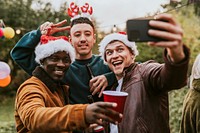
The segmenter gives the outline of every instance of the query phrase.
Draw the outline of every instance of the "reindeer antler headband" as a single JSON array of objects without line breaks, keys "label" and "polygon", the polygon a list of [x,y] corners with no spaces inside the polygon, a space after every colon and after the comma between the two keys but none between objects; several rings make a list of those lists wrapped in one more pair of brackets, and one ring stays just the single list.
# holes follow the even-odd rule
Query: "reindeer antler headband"
[{"label": "reindeer antler headband", "polygon": [[[86,4],[81,7],[78,7],[73,1],[70,5],[70,7],[68,9],[68,14],[71,18],[71,22],[72,21],[77,18],[81,17],[85,17],[91,20],[91,16],[93,12],[93,8],[87,3],[84,3]],[[81,10],[81,12],[78,11]]]}]

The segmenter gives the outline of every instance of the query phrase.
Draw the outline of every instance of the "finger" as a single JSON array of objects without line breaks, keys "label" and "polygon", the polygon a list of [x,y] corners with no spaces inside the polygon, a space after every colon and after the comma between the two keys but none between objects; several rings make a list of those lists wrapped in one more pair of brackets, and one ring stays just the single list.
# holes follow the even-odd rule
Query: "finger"
[{"label": "finger", "polygon": [[70,26],[66,26],[64,27],[56,28],[57,30],[57,32],[63,31],[70,30],[71,27]]},{"label": "finger", "polygon": [[44,23],[41,25],[40,24],[40,29],[43,30],[44,28],[45,26],[46,28],[46,24],[51,22],[46,22]]},{"label": "finger", "polygon": [[105,118],[105,115],[103,115],[99,114],[99,119],[96,119],[95,123],[99,125],[103,125],[103,123],[101,119],[101,118]]},{"label": "finger", "polygon": [[41,33],[43,35],[47,35],[48,31],[46,30],[42,30]]},{"label": "finger", "polygon": [[177,25],[178,24],[172,16],[171,14],[167,14],[163,13],[165,14],[160,14],[155,16],[155,19],[160,20],[164,20],[169,22],[175,25]]},{"label": "finger", "polygon": [[148,42],[149,45],[152,46],[162,47],[167,48],[171,48],[175,47],[179,45],[179,42],[177,41],[161,41],[159,42]]},{"label": "finger", "polygon": [[92,93],[92,95],[94,95],[99,92],[100,92],[100,90],[103,86],[104,85],[101,81],[100,83],[98,82],[100,84],[97,85]]},{"label": "finger", "polygon": [[46,22],[39,27],[41,28],[39,29],[44,30],[48,28],[52,28],[50,27],[54,24],[51,22]]},{"label": "finger", "polygon": [[48,35],[51,35],[57,32],[66,31],[64,30],[69,30],[70,28],[70,26],[65,26],[67,27],[55,28],[48,28]]},{"label": "finger", "polygon": [[181,27],[176,25],[174,25],[170,23],[161,21],[157,21],[151,20],[149,23],[149,25],[157,29],[164,30],[162,31],[167,31],[173,33],[181,34],[182,36],[183,32],[183,31]]},{"label": "finger", "polygon": [[67,23],[67,20],[64,20],[62,21],[52,25],[52,27],[59,27]]},{"label": "finger", "polygon": [[165,39],[165,40],[174,41],[174,40],[181,41],[182,39],[182,34],[177,34],[169,32],[157,30],[153,30],[151,28],[148,32],[149,35],[152,36]]},{"label": "finger", "polygon": [[[110,112],[102,114],[100,112],[99,114],[98,118],[99,117],[104,121],[110,122],[114,124],[117,124],[119,122],[115,121],[120,118],[122,118],[123,115],[111,109],[110,108]],[[103,121],[102,124],[104,124]]]},{"label": "finger", "polygon": [[90,88],[90,92],[93,92],[94,91],[96,86],[95,87],[95,82],[97,82],[97,78],[95,77],[91,79],[89,84]]},{"label": "finger", "polygon": [[117,103],[111,102],[97,102],[97,105],[103,109],[106,108],[110,108],[117,107]]},{"label": "finger", "polygon": [[100,98],[103,94],[103,92],[107,86],[103,86],[98,96]]}]

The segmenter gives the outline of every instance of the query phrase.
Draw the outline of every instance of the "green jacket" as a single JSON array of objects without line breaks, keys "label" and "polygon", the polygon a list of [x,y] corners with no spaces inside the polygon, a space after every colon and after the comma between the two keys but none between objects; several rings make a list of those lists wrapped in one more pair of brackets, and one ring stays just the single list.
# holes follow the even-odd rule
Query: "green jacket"
[{"label": "green jacket", "polygon": [[193,89],[190,89],[187,94],[184,100],[183,107],[183,111],[182,118],[181,122],[180,133],[200,133],[200,79],[194,79],[192,85],[193,85]]}]

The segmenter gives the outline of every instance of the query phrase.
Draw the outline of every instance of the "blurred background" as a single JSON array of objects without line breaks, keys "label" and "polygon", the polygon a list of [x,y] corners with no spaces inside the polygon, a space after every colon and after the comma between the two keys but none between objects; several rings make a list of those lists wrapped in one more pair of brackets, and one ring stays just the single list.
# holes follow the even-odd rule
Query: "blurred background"
[{"label": "blurred background", "polygon": [[[16,91],[20,84],[30,77],[10,58],[10,51],[21,37],[26,33],[37,28],[46,21],[56,23],[65,19],[67,19],[69,25],[70,19],[66,12],[70,1],[61,1],[45,0],[1,0],[0,3],[0,133],[15,133],[14,110],[14,104]],[[137,1],[131,6],[135,7],[139,7],[140,10],[131,10],[124,5],[118,8],[113,8],[117,2],[116,0],[109,4],[104,3],[108,7],[99,7],[102,3],[97,4],[95,0],[88,0],[94,8],[94,17],[93,19],[96,26],[97,43],[92,51],[96,54],[98,54],[98,43],[106,34],[121,31],[126,31],[125,23],[127,19],[131,19],[130,13],[132,18],[151,17],[157,14],[166,12],[174,15],[183,28],[185,33],[184,36],[184,42],[191,50],[190,65],[188,75],[189,77],[190,73],[191,67],[197,54],[200,53],[200,0],[165,0],[164,2],[160,0],[160,3],[155,3],[155,6],[150,6],[147,11],[145,2],[141,3],[137,5]],[[185,95],[188,90],[187,85],[183,88],[169,93],[170,115],[170,127],[172,133],[178,133],[182,110],[182,103]],[[149,47],[146,43],[137,43],[140,54],[135,61],[142,62],[151,59],[157,60],[159,62],[163,62],[162,57],[163,49],[153,47]],[[67,31],[59,34],[68,35]],[[107,18],[106,19],[107,14],[113,14]],[[119,14],[124,11],[126,13]],[[102,9],[102,12],[98,11]],[[101,16],[103,11],[103,17]],[[134,0],[131,1],[134,3]]]}]

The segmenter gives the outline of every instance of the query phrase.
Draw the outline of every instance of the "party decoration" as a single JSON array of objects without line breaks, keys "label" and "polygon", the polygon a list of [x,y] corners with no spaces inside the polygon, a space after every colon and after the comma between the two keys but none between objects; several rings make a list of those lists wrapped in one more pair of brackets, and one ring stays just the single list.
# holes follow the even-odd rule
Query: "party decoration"
[{"label": "party decoration", "polygon": [[3,34],[3,30],[4,29],[0,28],[0,38],[3,37],[4,33]]},{"label": "party decoration", "polygon": [[0,79],[0,87],[5,87],[9,85],[11,81],[11,76],[9,74],[6,78],[2,79]]},{"label": "party decoration", "polygon": [[92,6],[91,6],[87,3],[81,7],[77,6],[73,1],[71,4],[70,2],[70,6],[67,11],[68,15],[72,18],[69,20],[73,21],[73,20],[78,18],[81,17],[85,17],[91,20],[91,16],[93,12],[93,10]]},{"label": "party decoration", "polygon": [[4,79],[5,78],[9,75],[11,70],[10,69],[9,65],[7,63],[0,61],[0,79]]},{"label": "party decoration", "polygon": [[14,37],[15,33],[16,32],[12,29],[14,28],[9,27],[5,27],[3,31],[4,35],[4,37],[10,39]]}]

